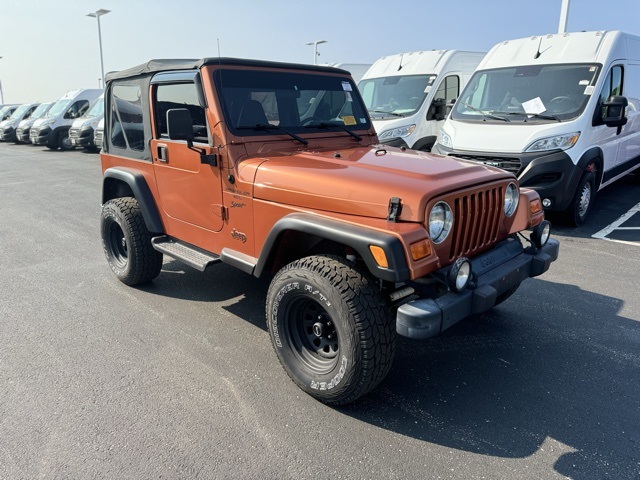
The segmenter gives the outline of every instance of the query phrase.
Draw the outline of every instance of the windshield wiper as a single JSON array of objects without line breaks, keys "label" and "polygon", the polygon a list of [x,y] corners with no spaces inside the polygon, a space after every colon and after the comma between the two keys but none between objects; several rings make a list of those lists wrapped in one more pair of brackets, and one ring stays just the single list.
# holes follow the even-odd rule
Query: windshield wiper
[{"label": "windshield wiper", "polygon": [[313,128],[328,129],[331,127],[339,128],[340,129],[347,133],[355,139],[359,141],[362,140],[362,137],[356,134],[345,127],[337,123],[327,122],[321,122],[323,123],[305,125],[305,128]]},{"label": "windshield wiper", "polygon": [[251,129],[260,131],[261,130],[277,130],[282,132],[288,135],[294,139],[304,144],[304,145],[308,145],[308,141],[278,126],[270,124],[257,124],[252,126],[240,126],[235,128],[240,129]]},{"label": "windshield wiper", "polygon": [[[507,115],[512,115],[529,116],[537,118],[545,119],[554,120],[561,122],[560,118],[554,115],[550,114],[539,114],[523,112],[513,112],[495,111],[490,112],[495,114],[495,113]],[[526,122],[526,117],[524,121]]]},{"label": "windshield wiper", "polygon": [[475,111],[487,118],[490,118],[506,122],[510,122],[511,121],[507,118],[498,116],[488,112],[486,112],[477,108],[472,106],[465,102],[460,100],[461,101],[458,102],[467,107],[473,111]]},{"label": "windshield wiper", "polygon": [[378,113],[390,115],[398,117],[404,117],[404,115],[397,113],[381,110],[369,110],[370,113]]}]

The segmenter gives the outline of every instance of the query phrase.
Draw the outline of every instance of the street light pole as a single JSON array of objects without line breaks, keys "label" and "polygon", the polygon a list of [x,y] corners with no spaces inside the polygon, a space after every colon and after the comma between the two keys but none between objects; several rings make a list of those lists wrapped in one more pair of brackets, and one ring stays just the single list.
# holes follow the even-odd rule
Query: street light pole
[{"label": "street light pole", "polygon": [[[2,84],[0,80],[0,105],[4,104],[4,100],[2,88]],[[0,60],[1,59],[4,57],[0,56]]]},{"label": "street light pole", "polygon": [[313,45],[314,47],[314,65],[318,64],[317,63],[317,58],[319,55],[317,51],[317,45],[325,43],[327,43],[327,41],[325,40],[320,40],[318,41],[317,41],[306,43],[306,45]]},{"label": "street light pole", "polygon": [[110,12],[110,10],[100,9],[95,12],[87,14],[87,16],[92,17],[97,19],[99,39],[99,47],[100,55],[101,71],[102,85],[104,85],[104,76],[105,78],[104,70],[103,57],[102,42],[101,35],[100,16],[104,15]]}]

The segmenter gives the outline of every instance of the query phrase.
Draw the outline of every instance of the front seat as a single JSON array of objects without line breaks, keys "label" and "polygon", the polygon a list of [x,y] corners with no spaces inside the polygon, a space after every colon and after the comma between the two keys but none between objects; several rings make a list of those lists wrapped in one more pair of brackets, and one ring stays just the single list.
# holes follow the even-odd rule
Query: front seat
[{"label": "front seat", "polygon": [[256,100],[247,100],[242,105],[238,117],[237,127],[248,127],[260,124],[268,124],[268,121],[261,103]]}]

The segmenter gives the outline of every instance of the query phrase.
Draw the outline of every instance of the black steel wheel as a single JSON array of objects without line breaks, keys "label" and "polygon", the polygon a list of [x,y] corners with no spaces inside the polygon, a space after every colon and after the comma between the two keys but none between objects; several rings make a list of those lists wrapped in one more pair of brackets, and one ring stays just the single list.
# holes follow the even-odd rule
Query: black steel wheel
[{"label": "black steel wheel", "polygon": [[267,296],[267,323],[274,348],[281,363],[292,380],[304,391],[321,401],[333,405],[350,403],[368,392],[381,382],[391,368],[395,347],[395,327],[388,304],[384,299],[374,279],[347,260],[339,257],[321,255],[300,259],[286,266],[275,275]]}]

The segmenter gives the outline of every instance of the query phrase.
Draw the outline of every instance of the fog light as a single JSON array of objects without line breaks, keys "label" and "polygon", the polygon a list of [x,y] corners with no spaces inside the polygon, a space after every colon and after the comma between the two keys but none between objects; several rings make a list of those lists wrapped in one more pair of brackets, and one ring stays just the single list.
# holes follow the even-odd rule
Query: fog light
[{"label": "fog light", "polygon": [[542,200],[542,204],[544,208],[548,208],[550,207],[552,203],[550,199],[549,198],[545,198]]},{"label": "fog light", "polygon": [[466,257],[459,257],[452,265],[447,276],[447,283],[450,289],[454,292],[459,292],[465,289],[472,277],[471,263]]},{"label": "fog light", "polygon": [[542,248],[547,242],[550,237],[550,230],[551,226],[550,221],[544,220],[539,224],[538,224],[530,235],[530,239],[537,249]]}]

